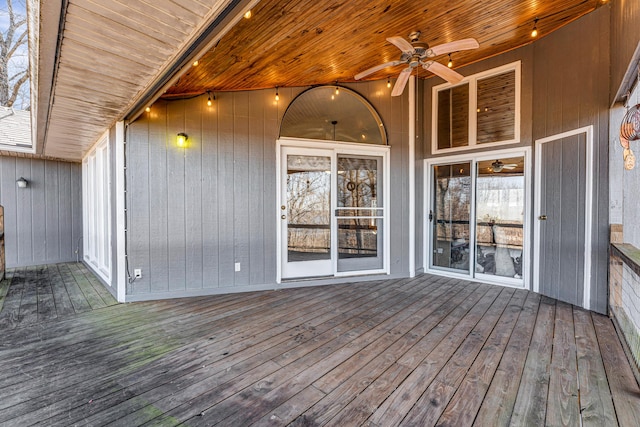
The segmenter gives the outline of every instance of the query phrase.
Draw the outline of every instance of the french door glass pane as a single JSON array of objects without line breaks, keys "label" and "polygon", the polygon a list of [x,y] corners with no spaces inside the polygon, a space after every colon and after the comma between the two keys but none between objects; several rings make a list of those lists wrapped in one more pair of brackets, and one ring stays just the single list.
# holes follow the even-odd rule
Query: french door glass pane
[{"label": "french door glass pane", "polygon": [[287,160],[287,234],[288,262],[320,260],[327,260],[331,258],[330,208],[331,186],[331,157],[300,155],[288,155]]},{"label": "french door glass pane", "polygon": [[339,155],[337,161],[337,209],[336,213],[338,228],[338,272],[383,268],[382,246],[382,218],[383,214],[382,209],[382,157],[349,156]]},{"label": "french door glass pane", "polygon": [[433,243],[432,266],[464,271],[469,271],[469,258],[471,195],[471,163],[463,163],[434,166],[434,188],[433,194],[435,195],[432,224],[433,230]]},{"label": "french door glass pane", "polygon": [[505,277],[522,278],[523,230],[525,203],[524,157],[515,157],[478,162],[476,188],[476,273],[480,273]]}]

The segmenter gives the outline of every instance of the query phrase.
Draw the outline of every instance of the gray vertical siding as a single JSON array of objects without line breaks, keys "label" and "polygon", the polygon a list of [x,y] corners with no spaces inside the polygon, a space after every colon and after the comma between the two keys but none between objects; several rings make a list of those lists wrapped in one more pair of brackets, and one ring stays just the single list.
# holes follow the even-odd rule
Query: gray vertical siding
[{"label": "gray vertical siding", "polygon": [[[127,137],[128,258],[130,271],[141,267],[144,276],[129,286],[128,293],[133,296],[182,295],[241,289],[276,284],[276,226],[277,222],[276,177],[276,145],[280,122],[287,106],[304,88],[284,88],[279,90],[280,102],[274,103],[275,90],[216,93],[217,99],[212,107],[206,107],[206,96],[186,100],[157,102],[150,112],[129,125]],[[391,148],[391,274],[408,275],[408,246],[407,97],[391,98],[385,81],[348,85],[369,100],[381,115],[387,129]],[[176,148],[175,139],[177,132],[186,132],[189,137],[187,149]],[[234,272],[235,263],[240,263],[240,272]]]},{"label": "gray vertical siding", "polygon": [[[611,36],[610,40],[611,50],[611,82],[610,101],[613,102],[617,93],[623,96],[629,88],[629,84],[637,77],[636,61],[640,60],[640,19],[640,2],[636,0],[610,2],[606,7],[611,9]],[[623,90],[619,93],[619,89]]]},{"label": "gray vertical siding", "polygon": [[[82,211],[81,188],[82,173],[80,164],[47,160],[0,156],[0,203],[5,209],[5,243],[6,263],[8,268],[41,264],[72,261],[82,258]],[[26,189],[17,189],[16,180],[21,177],[27,178],[29,185]]]},{"label": "gray vertical siding", "polygon": [[[606,312],[607,296],[608,231],[608,117],[609,57],[609,7],[601,7],[596,11],[529,45],[463,68],[459,71],[466,75],[476,73],[518,60],[522,60],[521,97],[521,142],[513,146],[532,146],[536,139],[590,125],[594,126],[595,155],[594,170],[594,227],[592,246],[593,254],[591,308],[599,312]],[[431,157],[431,88],[443,82],[437,78],[430,78],[425,81],[423,104],[423,143],[418,150],[426,158]]]},{"label": "gray vertical siding", "polygon": [[603,7],[566,26],[533,44],[534,52],[534,78],[533,139],[537,139],[590,125],[594,127],[594,167],[592,263],[591,309],[603,313],[607,311],[609,219],[608,162],[609,48],[609,7]]}]

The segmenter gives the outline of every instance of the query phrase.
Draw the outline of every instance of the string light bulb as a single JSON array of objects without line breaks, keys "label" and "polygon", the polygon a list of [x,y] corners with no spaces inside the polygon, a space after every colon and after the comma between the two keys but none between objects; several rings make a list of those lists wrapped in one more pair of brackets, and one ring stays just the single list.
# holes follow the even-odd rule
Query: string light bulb
[{"label": "string light bulb", "polygon": [[447,63],[448,68],[452,68],[453,66],[452,57],[451,59],[451,55],[449,52],[449,58],[448,65]]},{"label": "string light bulb", "polygon": [[538,35],[537,23],[539,19],[540,18],[535,18],[534,21],[534,25],[533,29],[531,33],[531,36],[532,38],[536,38]]},{"label": "string light bulb", "polygon": [[252,12],[253,11],[249,10],[244,14],[244,18],[246,19],[250,19],[252,16]]},{"label": "string light bulb", "polygon": [[209,107],[212,106],[212,101],[210,92],[207,92],[208,95],[207,104]]},{"label": "string light bulb", "polygon": [[391,88],[391,82],[389,77],[387,80],[387,88]]},{"label": "string light bulb", "polygon": [[145,109],[145,110],[148,114],[151,110],[150,106],[147,106]]},{"label": "string light bulb", "polygon": [[199,60],[195,60],[192,65],[194,66],[198,66],[199,62]]},{"label": "string light bulb", "polygon": [[335,94],[338,95],[339,95],[339,88],[337,85],[335,89]]},{"label": "string light bulb", "polygon": [[278,87],[276,85],[276,88],[275,101],[279,101],[280,99],[278,91]]}]

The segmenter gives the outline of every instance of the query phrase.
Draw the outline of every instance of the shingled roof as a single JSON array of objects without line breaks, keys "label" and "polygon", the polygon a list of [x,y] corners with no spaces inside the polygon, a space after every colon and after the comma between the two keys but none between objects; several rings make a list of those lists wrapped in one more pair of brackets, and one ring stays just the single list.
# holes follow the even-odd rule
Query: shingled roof
[{"label": "shingled roof", "polygon": [[16,110],[8,107],[0,106],[0,149],[23,148],[32,148],[30,116],[30,111]]}]

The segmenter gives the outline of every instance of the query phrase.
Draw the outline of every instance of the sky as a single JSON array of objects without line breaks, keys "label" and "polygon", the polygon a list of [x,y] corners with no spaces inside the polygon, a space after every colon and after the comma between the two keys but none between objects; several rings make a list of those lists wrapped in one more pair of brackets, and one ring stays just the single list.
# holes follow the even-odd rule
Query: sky
[{"label": "sky", "polygon": [[[9,75],[11,76],[15,74],[17,70],[25,69],[28,65],[28,49],[26,43],[25,43],[24,47],[17,53],[9,64]],[[6,0],[0,0],[0,30],[4,36],[7,31],[9,23]],[[29,104],[29,81],[22,85],[21,95],[14,106],[17,109],[25,109]],[[13,0],[12,2],[14,13],[26,16],[26,11],[24,0]]]}]

